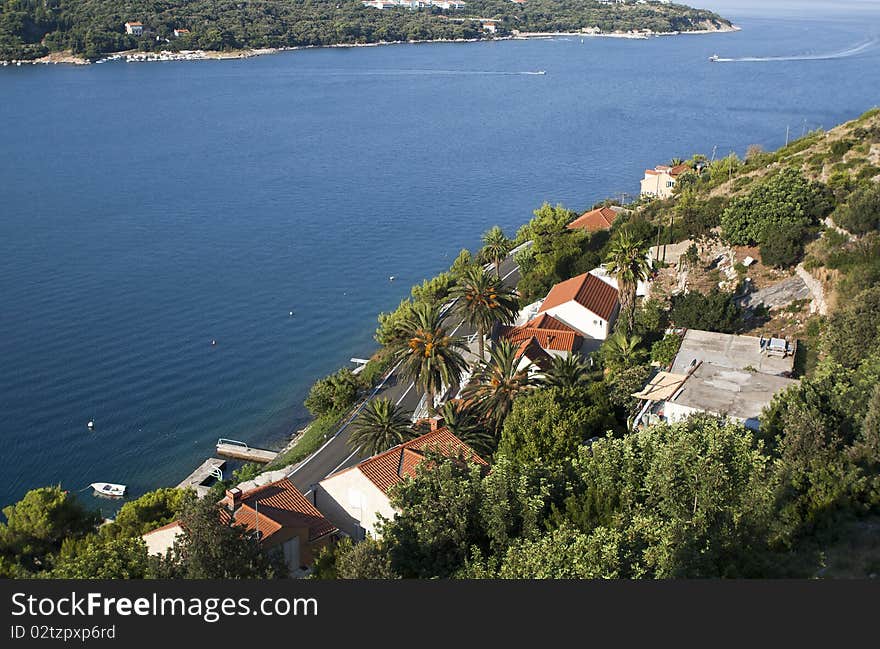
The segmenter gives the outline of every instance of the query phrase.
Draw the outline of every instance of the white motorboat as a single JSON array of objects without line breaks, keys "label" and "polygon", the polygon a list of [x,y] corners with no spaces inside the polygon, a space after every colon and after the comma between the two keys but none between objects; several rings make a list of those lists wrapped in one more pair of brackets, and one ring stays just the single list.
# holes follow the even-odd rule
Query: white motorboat
[{"label": "white motorboat", "polygon": [[127,488],[126,485],[117,484],[111,483],[97,482],[90,485],[97,494],[114,497],[120,497],[124,496]]},{"label": "white motorboat", "polygon": [[720,57],[716,54],[713,55],[709,57],[709,59],[710,62],[718,62]]}]

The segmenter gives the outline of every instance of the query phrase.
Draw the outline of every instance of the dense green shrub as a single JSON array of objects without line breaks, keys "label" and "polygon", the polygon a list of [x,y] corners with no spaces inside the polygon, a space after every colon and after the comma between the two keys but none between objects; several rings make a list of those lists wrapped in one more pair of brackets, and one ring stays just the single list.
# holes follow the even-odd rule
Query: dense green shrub
[{"label": "dense green shrub", "polygon": [[784,226],[777,225],[768,230],[764,241],[759,248],[762,260],[765,265],[783,268],[794,266],[802,259],[804,251],[805,228],[796,225]]},{"label": "dense green shrub", "polygon": [[340,412],[354,404],[361,386],[357,377],[348,368],[343,368],[333,374],[320,379],[313,384],[305,401],[305,406],[314,416],[319,417],[332,412]]},{"label": "dense green shrub", "polygon": [[724,333],[735,333],[742,327],[742,310],[735,302],[733,294],[714,288],[707,295],[693,290],[686,294],[675,295],[672,299],[672,306],[670,316],[671,320],[676,326]]},{"label": "dense green shrub", "polygon": [[833,218],[838,225],[855,234],[861,234],[880,229],[880,183],[869,182],[856,189],[849,197],[846,204],[841,207],[834,213]]},{"label": "dense green shrub", "polygon": [[786,168],[758,184],[748,195],[734,199],[721,216],[721,225],[725,239],[735,245],[763,244],[769,232],[775,228],[798,226],[805,227],[813,224],[831,210],[824,186],[817,183],[809,183],[797,170]]}]

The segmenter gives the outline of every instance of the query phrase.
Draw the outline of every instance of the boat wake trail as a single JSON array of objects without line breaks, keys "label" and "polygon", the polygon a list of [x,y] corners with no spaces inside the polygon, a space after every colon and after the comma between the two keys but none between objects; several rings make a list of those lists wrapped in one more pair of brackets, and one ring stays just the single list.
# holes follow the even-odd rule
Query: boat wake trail
[{"label": "boat wake trail", "polygon": [[768,62],[791,61],[806,61],[829,60],[848,58],[877,48],[880,43],[880,39],[875,38],[844,50],[832,53],[816,54],[810,54],[786,56],[758,57],[717,58],[713,59],[716,62]]},{"label": "boat wake trail", "polygon": [[438,76],[468,76],[472,75],[487,76],[500,76],[545,75],[546,71],[542,70],[534,71],[495,71],[461,70],[425,69],[377,69],[356,71],[342,70],[298,70],[297,74],[312,74],[324,76]]}]

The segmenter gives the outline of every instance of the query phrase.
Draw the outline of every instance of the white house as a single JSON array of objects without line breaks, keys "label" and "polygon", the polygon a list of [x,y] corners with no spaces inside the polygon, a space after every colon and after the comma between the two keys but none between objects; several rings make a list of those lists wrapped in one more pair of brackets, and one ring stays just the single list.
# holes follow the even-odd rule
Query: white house
[{"label": "white house", "polygon": [[355,466],[335,473],[321,481],[313,490],[313,502],[338,528],[355,539],[363,539],[366,534],[375,536],[380,518],[393,519],[395,512],[387,495],[392,486],[409,477],[415,476],[416,467],[423,461],[426,448],[450,455],[460,449],[473,461],[486,466],[485,461],[436,420],[432,420],[436,428],[426,434],[367,459]]},{"label": "white house", "polygon": [[[521,345],[533,340],[551,357],[563,356],[580,350],[584,339],[580,332],[551,316],[547,314],[540,314],[520,326],[501,326],[498,332],[499,338],[504,338],[515,344]],[[536,361],[530,355],[531,360]]]},{"label": "white house", "polygon": [[586,339],[605,340],[611,332],[619,311],[619,301],[618,290],[608,283],[589,273],[585,273],[555,285],[544,300],[538,313],[548,315],[578,332]]},{"label": "white house", "polygon": [[481,25],[483,30],[490,33],[496,33],[497,29],[497,25],[496,21],[492,20],[482,20]]},{"label": "white house", "polygon": [[[589,273],[616,289],[619,289],[617,278],[610,274],[608,272],[604,267],[599,267],[589,271]],[[646,297],[648,294],[648,282],[641,280],[637,283],[636,294],[637,297]],[[651,263],[650,257],[648,262]]]},{"label": "white house", "polygon": [[673,166],[659,165],[652,169],[646,169],[644,178],[641,181],[641,195],[662,198],[667,198],[671,197],[678,177],[683,173],[690,170],[689,166],[684,164]]},{"label": "white house", "polygon": [[174,28],[173,33],[175,38],[179,38],[190,35],[190,30],[185,28]]},{"label": "white house", "polygon": [[137,36],[142,36],[144,29],[143,23],[135,21],[136,22],[125,22],[125,29],[127,34]]}]

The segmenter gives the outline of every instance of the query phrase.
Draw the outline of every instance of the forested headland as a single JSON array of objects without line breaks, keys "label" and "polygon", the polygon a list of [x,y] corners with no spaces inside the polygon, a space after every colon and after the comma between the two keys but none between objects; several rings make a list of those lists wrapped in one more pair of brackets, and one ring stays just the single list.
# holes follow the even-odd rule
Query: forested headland
[{"label": "forested headland", "polygon": [[[23,60],[40,58],[54,52],[68,52],[92,60],[108,53],[132,50],[228,50],[408,41],[476,39],[511,35],[514,31],[529,32],[577,31],[596,28],[605,33],[647,30],[657,33],[731,28],[730,22],[714,13],[677,4],[647,3],[604,4],[593,0],[528,0],[523,4],[506,0],[470,0],[462,10],[427,7],[415,10],[402,7],[379,9],[364,6],[360,0],[252,0],[245,2],[213,0],[1,0],[0,5],[0,60]],[[141,22],[145,32],[139,36],[125,33],[125,22]],[[478,18],[497,20],[497,31],[493,36],[483,29]],[[177,39],[174,30],[189,30]]]}]

